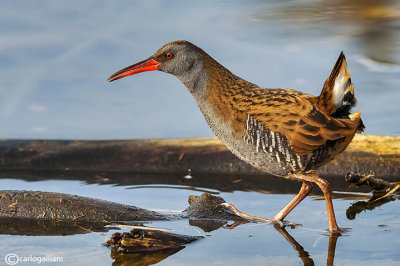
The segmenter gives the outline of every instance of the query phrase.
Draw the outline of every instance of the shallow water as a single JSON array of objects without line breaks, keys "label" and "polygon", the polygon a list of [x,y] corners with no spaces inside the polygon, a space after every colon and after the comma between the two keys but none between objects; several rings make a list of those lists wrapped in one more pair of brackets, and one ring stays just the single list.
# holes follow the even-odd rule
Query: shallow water
[{"label": "shallow water", "polygon": [[[339,225],[349,230],[337,239],[330,237],[327,231],[328,224],[325,205],[318,190],[314,188],[314,195],[307,197],[286,219],[301,225],[295,228],[286,227],[286,231],[278,231],[273,225],[262,223],[252,223],[242,224],[232,229],[218,228],[210,232],[205,232],[188,220],[147,222],[146,226],[172,229],[174,233],[178,233],[206,237],[191,244],[174,254],[163,254],[155,260],[161,265],[241,265],[245,264],[258,265],[272,264],[277,265],[301,265],[313,262],[317,265],[323,265],[333,258],[335,265],[398,265],[400,261],[398,233],[400,233],[399,200],[394,200],[370,210],[362,211],[350,219],[346,217],[346,210],[358,201],[367,201],[370,194],[356,190],[343,189],[334,193],[334,204]],[[231,180],[242,179],[243,185],[223,192],[214,189],[212,183],[203,188],[189,185],[201,181],[202,176],[194,177],[189,181],[182,176],[142,175],[125,173],[121,174],[110,173],[100,178],[98,173],[85,172],[67,175],[68,179],[56,173],[46,175],[44,172],[31,172],[15,173],[9,172],[10,178],[3,177],[0,181],[1,189],[40,190],[75,194],[118,202],[168,213],[176,213],[188,207],[187,199],[189,195],[200,195],[204,190],[221,196],[228,202],[233,204],[239,209],[253,215],[270,218],[281,208],[292,199],[300,184],[296,182],[288,182],[285,187],[278,187],[281,179],[268,177],[269,186],[258,188],[257,183],[243,177],[232,177]],[[15,223],[14,228],[3,228],[0,237],[2,245],[1,257],[13,253],[21,257],[27,256],[62,256],[64,263],[79,265],[103,265],[129,263],[139,265],[150,258],[154,259],[154,254],[140,255],[127,255],[112,259],[111,250],[101,245],[116,231],[98,229],[91,232],[76,226],[75,230],[68,228],[60,228],[55,232],[48,229],[50,236],[45,233],[33,233],[32,229],[19,229]],[[153,181],[147,185],[142,184],[146,178]],[[339,186],[333,181],[334,191]],[[14,178],[18,174],[22,178]]]}]

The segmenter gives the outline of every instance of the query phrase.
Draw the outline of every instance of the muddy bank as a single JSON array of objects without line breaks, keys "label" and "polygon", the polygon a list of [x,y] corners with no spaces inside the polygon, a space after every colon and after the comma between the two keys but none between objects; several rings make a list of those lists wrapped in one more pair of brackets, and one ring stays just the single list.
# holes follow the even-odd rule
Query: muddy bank
[{"label": "muddy bank", "polygon": [[[261,174],[263,173],[235,157],[220,141],[214,138],[194,139],[138,140],[104,141],[68,141],[46,140],[4,140],[0,142],[0,169],[53,170],[81,170],[104,171],[125,171],[141,173],[177,173],[186,174],[190,168],[191,173],[226,174]],[[374,171],[377,176],[384,177],[400,177],[400,137],[357,135],[347,149],[333,161],[320,169],[322,175],[345,175],[347,171],[362,172]]]}]

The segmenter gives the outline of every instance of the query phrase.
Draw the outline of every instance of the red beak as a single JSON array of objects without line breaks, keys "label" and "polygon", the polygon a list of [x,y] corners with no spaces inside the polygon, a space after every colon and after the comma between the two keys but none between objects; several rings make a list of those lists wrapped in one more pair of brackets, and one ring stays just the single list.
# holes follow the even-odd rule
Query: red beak
[{"label": "red beak", "polygon": [[117,72],[111,75],[108,79],[109,82],[128,76],[147,71],[158,70],[158,66],[161,64],[159,62],[151,58],[150,58],[120,70]]}]

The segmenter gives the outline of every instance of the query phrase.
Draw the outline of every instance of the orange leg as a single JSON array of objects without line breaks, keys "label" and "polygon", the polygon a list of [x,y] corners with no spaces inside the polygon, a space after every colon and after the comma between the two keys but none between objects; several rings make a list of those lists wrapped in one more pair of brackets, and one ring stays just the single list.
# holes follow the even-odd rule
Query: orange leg
[{"label": "orange leg", "polygon": [[325,180],[319,177],[317,177],[314,181],[320,188],[324,195],[326,203],[328,216],[329,224],[329,231],[332,233],[338,233],[342,231],[338,226],[336,222],[336,220],[333,207],[331,193],[331,189],[329,183]]},{"label": "orange leg", "polygon": [[312,189],[312,185],[310,182],[306,181],[303,180],[303,182],[301,188],[299,192],[293,200],[273,217],[272,222],[282,222],[282,221],[290,212],[292,210],[309,194]]}]

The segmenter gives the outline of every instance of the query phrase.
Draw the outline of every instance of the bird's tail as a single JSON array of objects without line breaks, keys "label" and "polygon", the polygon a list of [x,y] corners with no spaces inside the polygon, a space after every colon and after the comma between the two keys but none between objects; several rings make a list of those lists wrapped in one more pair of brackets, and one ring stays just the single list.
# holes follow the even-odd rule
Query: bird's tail
[{"label": "bird's tail", "polygon": [[356,123],[357,127],[357,131],[355,132],[359,133],[363,132],[365,128],[365,126],[362,120],[361,119],[361,111],[359,111],[355,113],[349,115],[349,118]]},{"label": "bird's tail", "polygon": [[356,99],[354,95],[354,86],[351,82],[351,75],[347,68],[347,64],[345,56],[342,51],[329,77],[325,82],[321,93],[318,99],[319,104],[325,111],[328,114],[335,117],[347,117],[350,113],[351,108],[356,105]]}]

